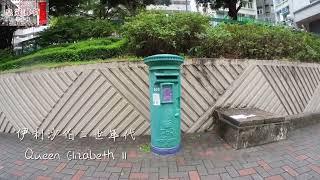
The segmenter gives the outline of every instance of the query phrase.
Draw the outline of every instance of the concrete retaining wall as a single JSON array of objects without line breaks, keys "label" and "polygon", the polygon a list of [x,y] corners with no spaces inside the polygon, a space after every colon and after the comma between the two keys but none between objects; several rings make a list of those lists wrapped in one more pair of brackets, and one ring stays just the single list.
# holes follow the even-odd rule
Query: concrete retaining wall
[{"label": "concrete retaining wall", "polygon": [[[133,129],[137,135],[150,133],[149,114],[148,81],[148,68],[142,63],[109,63],[94,65],[88,65],[48,70],[42,70],[23,73],[0,74],[0,132],[13,132],[26,127],[32,132],[43,129],[47,133],[54,129],[63,132],[71,130],[76,135],[93,135],[100,131],[109,132],[110,129],[116,129],[118,134],[124,134],[126,130]],[[183,68],[182,91],[182,122],[181,127],[183,131],[189,133],[203,131],[213,126],[213,119],[212,114],[215,108],[222,107],[253,107],[277,114],[284,115],[318,112],[320,111],[320,64],[315,64],[280,62],[276,61],[232,60],[217,60],[199,59],[185,62]]]}]

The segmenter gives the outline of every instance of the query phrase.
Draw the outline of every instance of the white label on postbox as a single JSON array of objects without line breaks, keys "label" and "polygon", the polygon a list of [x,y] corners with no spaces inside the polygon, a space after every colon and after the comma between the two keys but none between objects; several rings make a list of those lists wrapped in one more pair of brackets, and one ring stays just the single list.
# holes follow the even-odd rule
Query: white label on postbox
[{"label": "white label on postbox", "polygon": [[156,106],[160,106],[160,94],[158,93],[153,93],[153,105]]}]

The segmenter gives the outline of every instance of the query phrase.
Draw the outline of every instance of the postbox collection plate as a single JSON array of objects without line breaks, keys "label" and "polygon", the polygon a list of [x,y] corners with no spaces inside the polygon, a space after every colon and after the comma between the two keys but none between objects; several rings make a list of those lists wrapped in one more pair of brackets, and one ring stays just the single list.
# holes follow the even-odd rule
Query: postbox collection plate
[{"label": "postbox collection plate", "polygon": [[161,86],[161,103],[173,103],[173,85],[175,84],[171,83],[162,83]]}]

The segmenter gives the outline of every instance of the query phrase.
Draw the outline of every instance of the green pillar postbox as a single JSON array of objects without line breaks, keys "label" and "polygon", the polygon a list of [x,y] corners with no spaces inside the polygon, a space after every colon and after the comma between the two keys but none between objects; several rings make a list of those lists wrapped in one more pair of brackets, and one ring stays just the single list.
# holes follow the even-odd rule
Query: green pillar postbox
[{"label": "green pillar postbox", "polygon": [[165,54],[159,54],[161,55],[156,55],[145,58],[144,61],[149,67],[149,79],[150,101],[151,127],[151,144],[152,152],[163,155],[169,154],[173,154],[179,151],[181,146],[181,136],[180,123],[181,119],[180,110],[181,86],[180,71],[180,66],[183,62],[183,58],[179,56],[175,55]]}]

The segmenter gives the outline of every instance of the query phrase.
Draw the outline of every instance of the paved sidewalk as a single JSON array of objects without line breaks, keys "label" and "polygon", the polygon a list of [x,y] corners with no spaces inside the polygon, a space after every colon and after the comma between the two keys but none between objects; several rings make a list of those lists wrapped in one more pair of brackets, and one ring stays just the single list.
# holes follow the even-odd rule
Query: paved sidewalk
[{"label": "paved sidewalk", "polygon": [[[17,135],[0,134],[0,179],[37,179],[41,180],[54,179],[150,179],[193,179],[191,180],[204,179],[212,180],[219,179],[265,179],[271,180],[290,179],[320,179],[320,125],[300,129],[290,133],[290,138],[285,141],[247,149],[243,150],[234,150],[217,137],[217,135],[211,133],[207,133],[188,135],[183,138],[183,151],[175,156],[167,157],[159,157],[147,152],[147,146],[142,145],[149,142],[149,137],[136,137],[136,141],[130,140],[119,139],[114,143],[111,139],[97,140],[93,138],[85,138],[72,141],[67,141],[63,136],[53,141],[41,141],[28,137],[21,141],[19,140]],[[95,160],[74,160],[68,161],[67,157],[73,157],[69,152],[87,152],[90,148],[94,154],[102,153],[109,150],[109,159]],[[36,158],[36,154],[53,153],[59,153],[61,160],[26,160],[25,155],[27,148],[32,149]],[[127,160],[122,160],[122,152],[127,152]],[[112,151],[115,159],[110,159]],[[30,157],[31,151],[29,150],[26,154]]]}]

